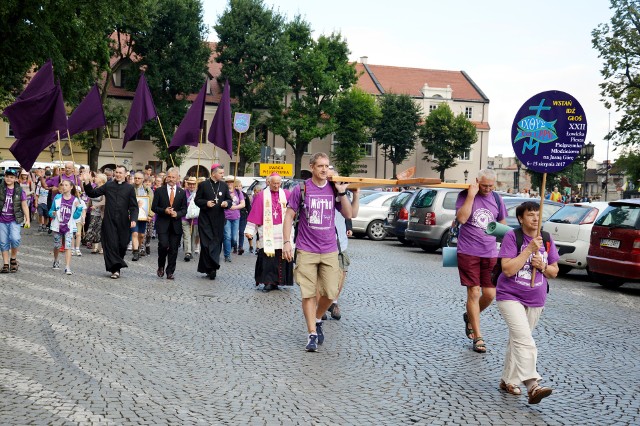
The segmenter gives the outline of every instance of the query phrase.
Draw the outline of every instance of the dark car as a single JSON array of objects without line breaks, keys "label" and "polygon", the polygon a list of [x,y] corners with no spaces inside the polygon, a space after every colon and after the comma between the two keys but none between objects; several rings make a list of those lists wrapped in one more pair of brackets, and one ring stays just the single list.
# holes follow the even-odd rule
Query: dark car
[{"label": "dark car", "polygon": [[412,202],[409,214],[409,222],[405,234],[405,238],[425,251],[432,252],[447,245],[449,237],[449,230],[456,214],[455,206],[458,194],[462,189],[448,188],[425,188],[419,190]]},{"label": "dark car", "polygon": [[640,199],[626,199],[610,202],[609,206],[594,224],[591,230],[591,236],[587,262],[590,275],[600,284],[609,288],[616,288],[627,282],[640,282]]},{"label": "dark car", "polygon": [[409,219],[409,211],[412,203],[418,191],[416,190],[405,190],[396,197],[390,206],[388,211],[387,218],[384,223],[384,228],[386,231],[388,236],[395,236],[403,244],[412,244],[405,237],[405,231],[407,227]]}]

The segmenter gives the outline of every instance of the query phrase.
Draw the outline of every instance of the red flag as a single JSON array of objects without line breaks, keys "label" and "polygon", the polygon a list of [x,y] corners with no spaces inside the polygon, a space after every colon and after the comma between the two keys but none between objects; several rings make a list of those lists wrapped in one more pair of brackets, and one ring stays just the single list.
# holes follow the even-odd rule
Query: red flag
[{"label": "red flag", "polygon": [[185,145],[198,146],[201,130],[203,126],[206,95],[208,84],[208,78],[198,94],[196,99],[191,106],[177,129],[168,148],[168,152],[172,153],[180,147]]},{"label": "red flag", "polygon": [[134,139],[147,121],[151,120],[157,117],[157,113],[155,107],[146,79],[143,73],[140,77],[138,85],[135,93],[124,134],[123,141],[123,148],[125,147],[128,141]]},{"label": "red flag", "polygon": [[224,150],[231,157],[233,156],[232,133],[232,126],[229,83],[226,81],[220,103],[217,109],[211,126],[208,135],[208,140],[218,147]]}]

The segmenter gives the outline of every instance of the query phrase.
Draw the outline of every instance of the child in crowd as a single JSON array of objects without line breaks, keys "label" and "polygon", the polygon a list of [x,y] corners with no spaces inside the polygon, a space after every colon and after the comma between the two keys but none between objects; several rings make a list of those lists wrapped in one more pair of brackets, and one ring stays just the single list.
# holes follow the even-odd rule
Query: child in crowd
[{"label": "child in crowd", "polygon": [[54,234],[54,255],[53,270],[60,270],[60,265],[58,259],[59,252],[63,242],[68,249],[65,252],[65,274],[70,275],[72,274],[70,267],[72,252],[69,248],[73,248],[73,236],[76,229],[76,222],[81,216],[83,208],[79,199],[72,194],[73,187],[71,182],[67,180],[63,180],[59,182],[58,193],[53,200],[49,215],[52,219],[51,228]]},{"label": "child in crowd", "polygon": [[0,273],[14,273],[18,271],[17,255],[21,240],[20,232],[23,225],[26,229],[30,227],[30,220],[26,194],[21,187],[16,181],[18,172],[14,169],[7,169],[5,172],[4,180],[0,182],[0,250],[2,253],[3,267],[0,269]]},{"label": "child in crowd", "polygon": [[72,255],[78,256],[82,256],[80,249],[81,244],[82,246],[82,239],[86,217],[87,207],[87,202],[89,199],[79,185],[76,188],[76,194],[79,194],[78,200],[80,203],[82,209],[82,213],[80,217],[76,222],[76,231],[74,235],[74,246],[71,252]]}]

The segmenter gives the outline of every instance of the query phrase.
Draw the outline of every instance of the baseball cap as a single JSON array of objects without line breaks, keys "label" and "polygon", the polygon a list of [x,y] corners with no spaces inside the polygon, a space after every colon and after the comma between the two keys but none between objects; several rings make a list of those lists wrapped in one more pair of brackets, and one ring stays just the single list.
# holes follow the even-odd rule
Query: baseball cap
[{"label": "baseball cap", "polygon": [[9,168],[5,170],[5,176],[8,175],[17,176],[17,170],[12,168]]}]

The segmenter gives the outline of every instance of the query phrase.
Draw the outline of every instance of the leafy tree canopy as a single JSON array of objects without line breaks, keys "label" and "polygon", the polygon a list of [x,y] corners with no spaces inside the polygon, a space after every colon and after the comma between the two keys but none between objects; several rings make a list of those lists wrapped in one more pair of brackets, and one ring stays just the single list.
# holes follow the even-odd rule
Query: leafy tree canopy
[{"label": "leafy tree canopy", "polygon": [[639,7],[640,3],[636,0],[611,0],[611,7],[613,14],[610,22],[601,24],[592,31],[592,38],[593,46],[599,53],[599,57],[603,59],[603,65],[601,73],[605,80],[600,86],[604,104],[608,108],[615,106],[617,111],[622,111],[623,115],[615,128],[607,137],[617,145],[633,145],[638,143],[640,135],[640,14]]},{"label": "leafy tree canopy", "polygon": [[349,176],[357,170],[359,163],[365,155],[363,147],[369,140],[379,118],[380,112],[374,97],[355,86],[338,97],[338,107],[336,113],[336,126],[335,136],[338,142],[334,147],[333,156],[336,167],[341,176]]},{"label": "leafy tree canopy", "polygon": [[[166,147],[189,107],[186,97],[190,94],[198,92],[204,83],[207,70],[207,65],[211,52],[206,41],[206,28],[202,19],[202,3],[198,0],[158,0],[158,7],[151,17],[151,24],[148,31],[132,34],[134,52],[142,58],[136,66],[146,69],[145,73],[162,126],[161,130],[156,121],[149,122],[144,128],[152,137],[157,148],[156,157],[171,164]],[[172,156],[176,165],[180,164],[188,148],[182,147]],[[138,80],[136,72],[126,83],[130,90],[135,90]],[[162,129],[167,139],[165,144]]]},{"label": "leafy tree canopy", "polygon": [[440,173],[440,179],[444,181],[445,177],[445,171],[457,165],[457,159],[477,141],[477,134],[475,126],[461,113],[455,117],[448,104],[442,103],[426,117],[425,123],[420,130],[420,135],[425,152],[424,160],[430,160],[435,164],[432,168]]},{"label": "leafy tree canopy", "polygon": [[392,162],[393,166],[393,176],[396,176],[397,165],[403,163],[413,151],[421,117],[421,107],[414,102],[409,95],[386,94],[381,97],[380,102],[381,117],[376,126],[374,133],[374,137],[380,146],[384,149],[386,158]]}]

